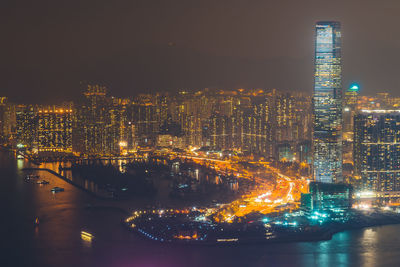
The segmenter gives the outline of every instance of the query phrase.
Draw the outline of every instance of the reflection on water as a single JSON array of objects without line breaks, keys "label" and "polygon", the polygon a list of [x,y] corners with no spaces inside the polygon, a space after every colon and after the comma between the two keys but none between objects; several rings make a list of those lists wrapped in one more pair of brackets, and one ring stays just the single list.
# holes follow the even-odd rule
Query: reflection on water
[{"label": "reflection on water", "polygon": [[[49,169],[54,171],[58,173],[66,178],[75,184],[84,188],[99,196],[106,198],[112,198],[112,193],[105,188],[100,187],[95,181],[86,178],[78,174],[73,175],[71,169],[70,171],[71,163],[69,162],[48,162],[40,164],[40,167]],[[125,171],[124,165],[125,165],[129,162],[125,159],[118,159],[112,160],[106,159],[108,160],[101,160],[102,164],[105,165],[111,164],[117,167],[118,170],[124,173]]]},{"label": "reflection on water", "polygon": [[22,169],[24,166],[24,159],[18,159],[17,162],[17,167],[18,169]]},{"label": "reflection on water", "polygon": [[[39,167],[44,168],[46,168],[54,171],[58,173],[66,178],[75,184],[84,188],[92,192],[97,195],[102,197],[111,198],[110,194],[105,189],[101,189],[94,181],[87,179],[84,177],[76,175],[73,175],[71,170],[67,168],[71,168],[71,163],[69,162],[47,162],[49,163],[44,163]],[[113,162],[116,164],[120,164],[120,162]],[[66,168],[61,170],[60,167],[62,168]]]},{"label": "reflection on water", "polygon": [[[377,241],[377,234],[376,230],[372,228],[373,229],[365,229],[363,232],[362,240],[362,244],[360,244],[364,247],[374,248]],[[365,253],[365,257],[364,266],[368,267],[372,267],[377,266],[375,249],[369,249],[369,251]]]}]

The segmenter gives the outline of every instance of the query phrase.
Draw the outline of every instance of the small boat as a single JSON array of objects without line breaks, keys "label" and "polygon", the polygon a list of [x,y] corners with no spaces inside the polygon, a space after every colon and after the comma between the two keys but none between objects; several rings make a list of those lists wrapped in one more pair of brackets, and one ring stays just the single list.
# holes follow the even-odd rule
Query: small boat
[{"label": "small boat", "polygon": [[46,184],[49,184],[49,181],[43,180],[42,181],[38,181],[37,184],[44,184],[42,185]]},{"label": "small boat", "polygon": [[40,222],[38,217],[37,216],[34,222],[34,225],[37,226],[38,226]]},{"label": "small boat", "polygon": [[65,191],[64,190],[64,188],[59,187],[55,187],[51,189],[51,192],[56,193]]},{"label": "small boat", "polygon": [[27,175],[26,178],[26,180],[34,179],[38,179],[41,177],[38,175]]},{"label": "small boat", "polygon": [[94,237],[91,233],[85,231],[81,231],[81,236],[82,240],[86,241],[91,242]]}]

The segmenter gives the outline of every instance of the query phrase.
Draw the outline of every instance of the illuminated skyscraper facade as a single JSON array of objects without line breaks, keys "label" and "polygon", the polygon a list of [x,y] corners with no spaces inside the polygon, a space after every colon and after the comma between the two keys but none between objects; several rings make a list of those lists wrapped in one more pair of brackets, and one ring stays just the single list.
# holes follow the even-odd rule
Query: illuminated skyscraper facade
[{"label": "illuminated skyscraper facade", "polygon": [[329,183],[342,181],[342,89],[341,74],[342,70],[341,63],[341,34],[339,22],[319,22],[316,24],[315,47],[315,73],[314,94],[313,98],[314,102],[314,130],[313,137],[314,159],[313,165],[314,179],[318,182],[324,182]]}]

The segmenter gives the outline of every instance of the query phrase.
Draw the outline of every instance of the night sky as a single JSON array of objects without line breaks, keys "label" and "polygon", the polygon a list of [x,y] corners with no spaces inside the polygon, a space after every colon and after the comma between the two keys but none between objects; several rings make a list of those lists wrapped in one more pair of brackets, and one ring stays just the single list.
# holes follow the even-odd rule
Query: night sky
[{"label": "night sky", "polygon": [[0,95],[9,96],[12,101],[30,103],[57,103],[78,98],[81,92],[79,80],[104,82],[109,87],[112,95],[121,96],[132,96],[138,93],[184,89],[219,88],[275,88],[283,90],[313,92],[313,38],[315,22],[321,20],[337,20],[342,23],[343,41],[343,83],[346,88],[354,80],[362,85],[362,94],[371,94],[378,91],[387,91],[399,96],[400,70],[400,1],[344,0],[317,1],[309,0],[242,1],[232,0],[166,0],[124,1],[98,0],[94,1],[56,0],[43,1],[37,0],[10,1],[2,0],[0,4],[0,52]]}]

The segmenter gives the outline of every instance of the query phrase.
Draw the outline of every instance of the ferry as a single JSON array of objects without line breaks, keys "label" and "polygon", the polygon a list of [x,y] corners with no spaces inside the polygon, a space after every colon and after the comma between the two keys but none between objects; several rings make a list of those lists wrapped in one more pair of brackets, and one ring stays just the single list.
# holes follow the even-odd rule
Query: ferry
[{"label": "ferry", "polygon": [[63,192],[64,190],[64,188],[59,187],[55,187],[51,189],[51,192],[54,193]]},{"label": "ferry", "polygon": [[81,236],[82,240],[86,241],[90,241],[88,242],[92,241],[92,240],[94,237],[92,234],[85,231],[81,231]]}]

